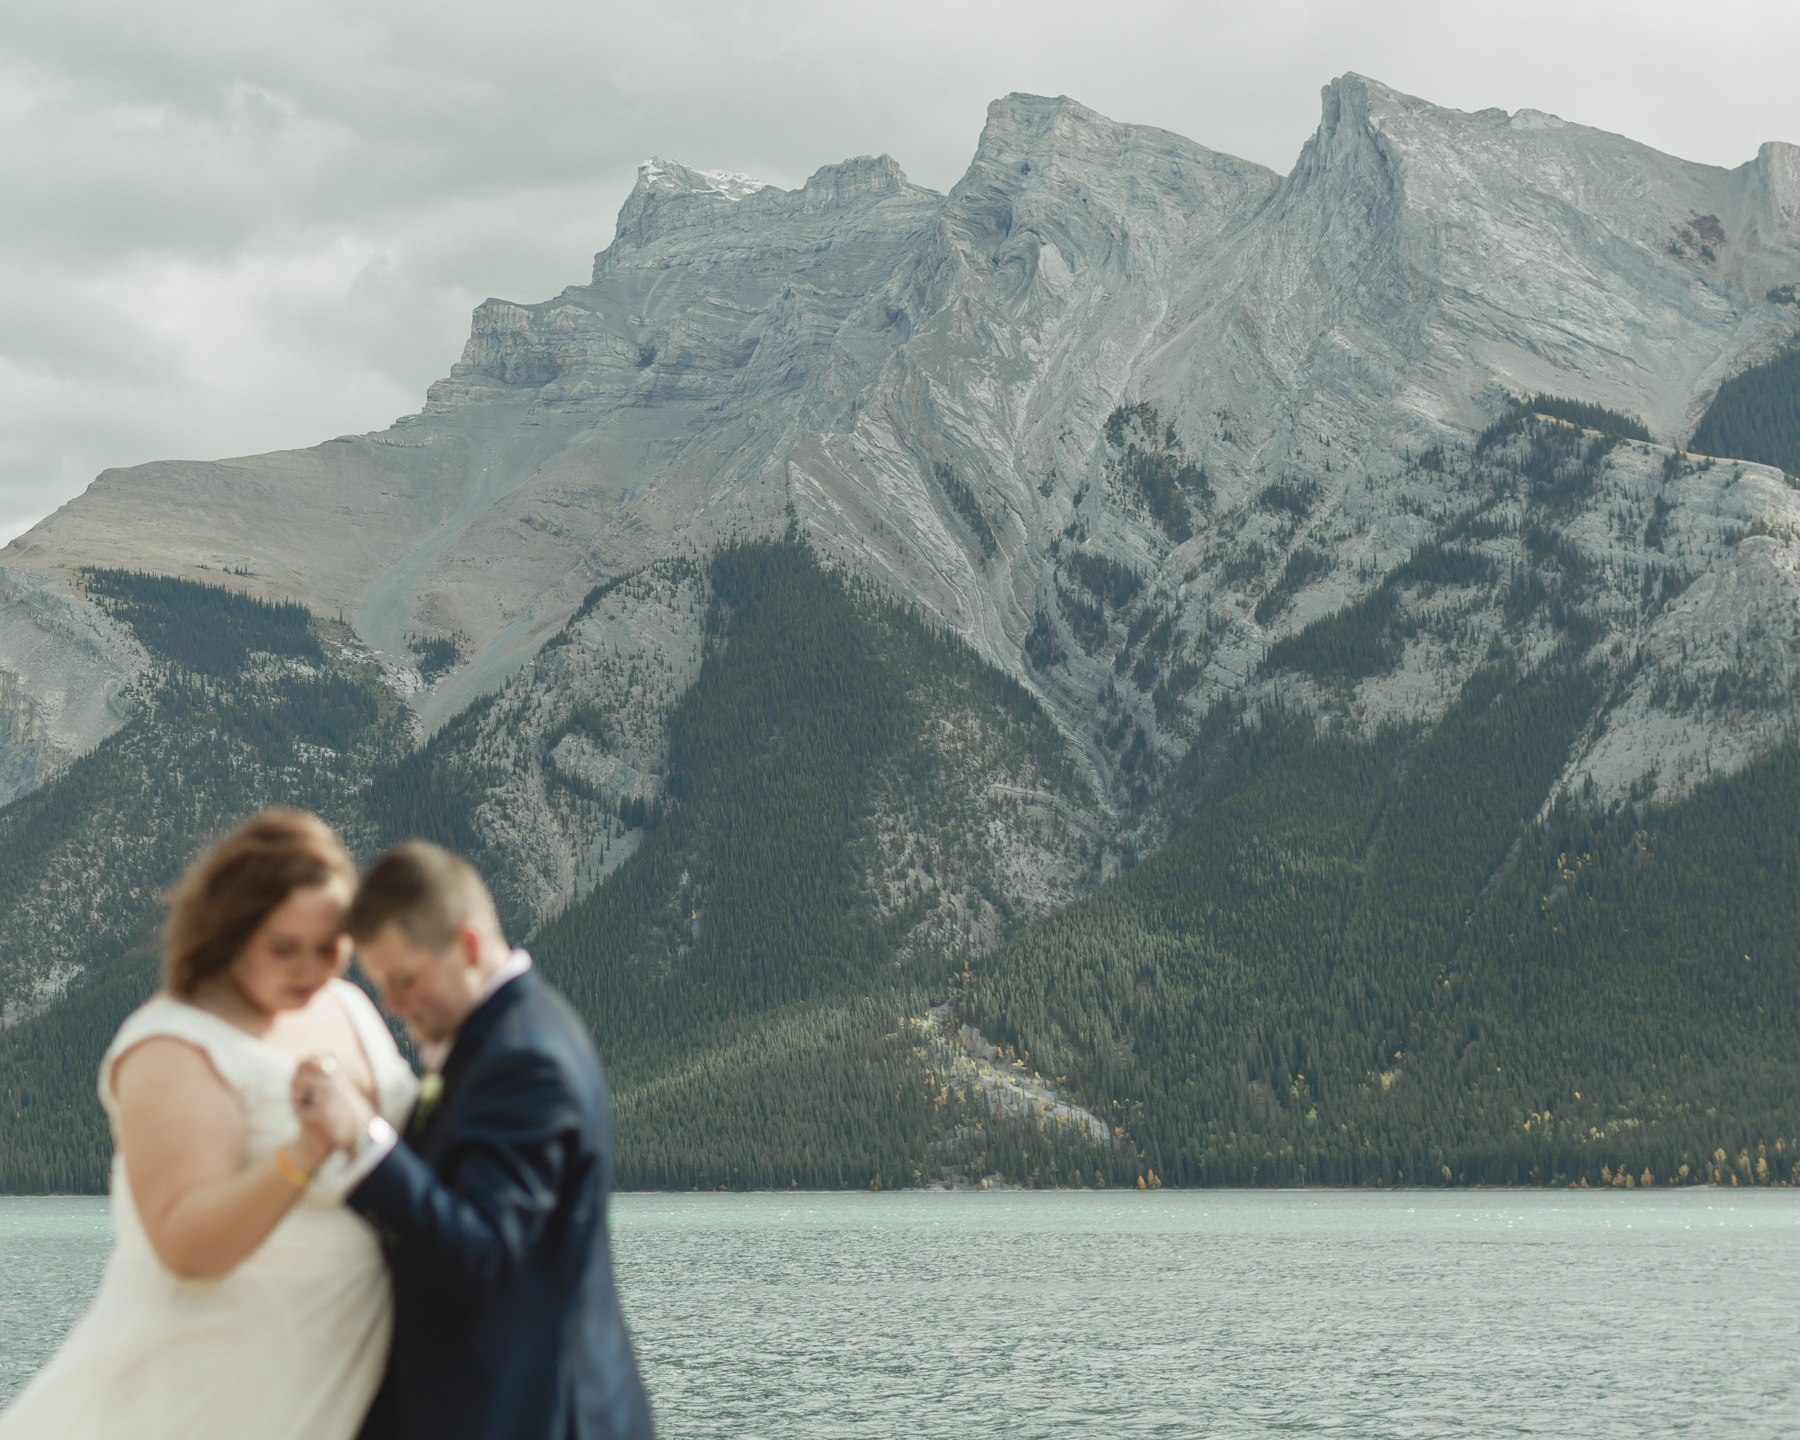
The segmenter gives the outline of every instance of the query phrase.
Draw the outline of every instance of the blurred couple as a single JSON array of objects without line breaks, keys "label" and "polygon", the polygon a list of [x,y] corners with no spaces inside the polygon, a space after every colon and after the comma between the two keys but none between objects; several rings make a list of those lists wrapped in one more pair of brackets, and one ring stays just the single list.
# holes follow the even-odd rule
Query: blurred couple
[{"label": "blurred couple", "polygon": [[[199,858],[174,890],[166,926],[162,990],[123,1023],[103,1059],[98,1086],[115,1144],[111,1178],[114,1247],[91,1310],[0,1419],[0,1440],[502,1440],[650,1440],[651,1418],[614,1288],[607,1221],[611,1160],[608,1096],[586,1028],[503,939],[492,899],[472,866],[435,846],[408,843],[382,857],[360,884],[342,841],[318,818],[289,810],[260,814]],[[343,978],[353,949],[387,1009],[406,1024],[427,1067],[418,1080],[365,993]]]}]

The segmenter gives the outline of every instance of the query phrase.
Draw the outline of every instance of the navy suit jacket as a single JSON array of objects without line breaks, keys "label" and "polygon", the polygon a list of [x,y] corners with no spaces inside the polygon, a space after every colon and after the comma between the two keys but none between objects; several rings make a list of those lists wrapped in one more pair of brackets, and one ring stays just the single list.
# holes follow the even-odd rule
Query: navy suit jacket
[{"label": "navy suit jacket", "polygon": [[609,1099],[587,1030],[560,997],[529,973],[501,986],[463,1024],[445,1064],[441,1097],[347,1198],[382,1236],[395,1286],[395,1338],[384,1383],[362,1431],[364,1440],[651,1440],[652,1420],[615,1291],[606,1211],[612,1176]]}]

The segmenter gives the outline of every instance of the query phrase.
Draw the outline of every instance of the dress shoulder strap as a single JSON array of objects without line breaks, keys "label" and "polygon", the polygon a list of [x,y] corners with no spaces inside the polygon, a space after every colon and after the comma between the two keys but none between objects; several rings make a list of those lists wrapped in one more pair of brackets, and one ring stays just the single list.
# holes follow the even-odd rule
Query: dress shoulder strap
[{"label": "dress shoulder strap", "polygon": [[377,1007],[357,985],[341,978],[330,982],[331,993],[345,1012],[360,1041],[375,1081],[380,1111],[390,1122],[399,1123],[411,1109],[417,1092],[417,1079],[408,1063],[402,1056],[386,1023]]},{"label": "dress shoulder strap", "polygon": [[147,1040],[166,1037],[179,1040],[201,1050],[222,1080],[243,1100],[260,1090],[272,1063],[280,1063],[277,1054],[227,1022],[195,1006],[166,995],[157,995],[133,1012],[120,1026],[102,1060],[98,1080],[99,1097],[110,1119],[117,1120],[117,1103],[112,1084],[114,1066],[124,1054]]},{"label": "dress shoulder strap", "polygon": [[365,1046],[375,1037],[389,1037],[386,1024],[377,1008],[360,987],[348,980],[337,978],[328,982],[328,990],[343,1010]]}]

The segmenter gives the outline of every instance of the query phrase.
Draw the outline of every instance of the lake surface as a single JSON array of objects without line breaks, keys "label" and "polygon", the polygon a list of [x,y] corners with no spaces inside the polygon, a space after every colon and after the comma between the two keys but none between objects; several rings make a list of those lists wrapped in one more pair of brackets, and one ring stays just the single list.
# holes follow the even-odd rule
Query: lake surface
[{"label": "lake surface", "polygon": [[[1635,1436],[1646,1434],[1800,1435],[1800,1191],[1327,1193],[1323,1192],[630,1195],[617,1198],[616,1247],[622,1290],[663,1437],[737,1437],[1188,1436]],[[103,1201],[0,1198],[0,1401],[25,1381],[82,1311],[98,1279],[108,1235]]]}]

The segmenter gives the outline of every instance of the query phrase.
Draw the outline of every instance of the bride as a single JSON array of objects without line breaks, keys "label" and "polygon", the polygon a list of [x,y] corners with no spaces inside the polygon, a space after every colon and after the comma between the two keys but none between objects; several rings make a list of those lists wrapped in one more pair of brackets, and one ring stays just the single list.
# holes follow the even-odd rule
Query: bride
[{"label": "bride", "polygon": [[176,887],[165,931],[164,989],[124,1022],[103,1058],[98,1085],[116,1147],[110,1185],[114,1246],[95,1302],[55,1356],[0,1417],[0,1440],[117,1440],[351,1440],[382,1378],[389,1343],[392,1301],[387,1272],[374,1232],[340,1202],[345,1156],[331,1156],[295,1119],[289,1088],[298,1060],[315,1055],[358,1088],[377,1111],[397,1121],[411,1105],[417,1083],[372,1003],[342,976],[351,949],[341,923],[355,884],[354,864],[331,829],[311,815],[274,809],[255,817],[200,858]]}]

